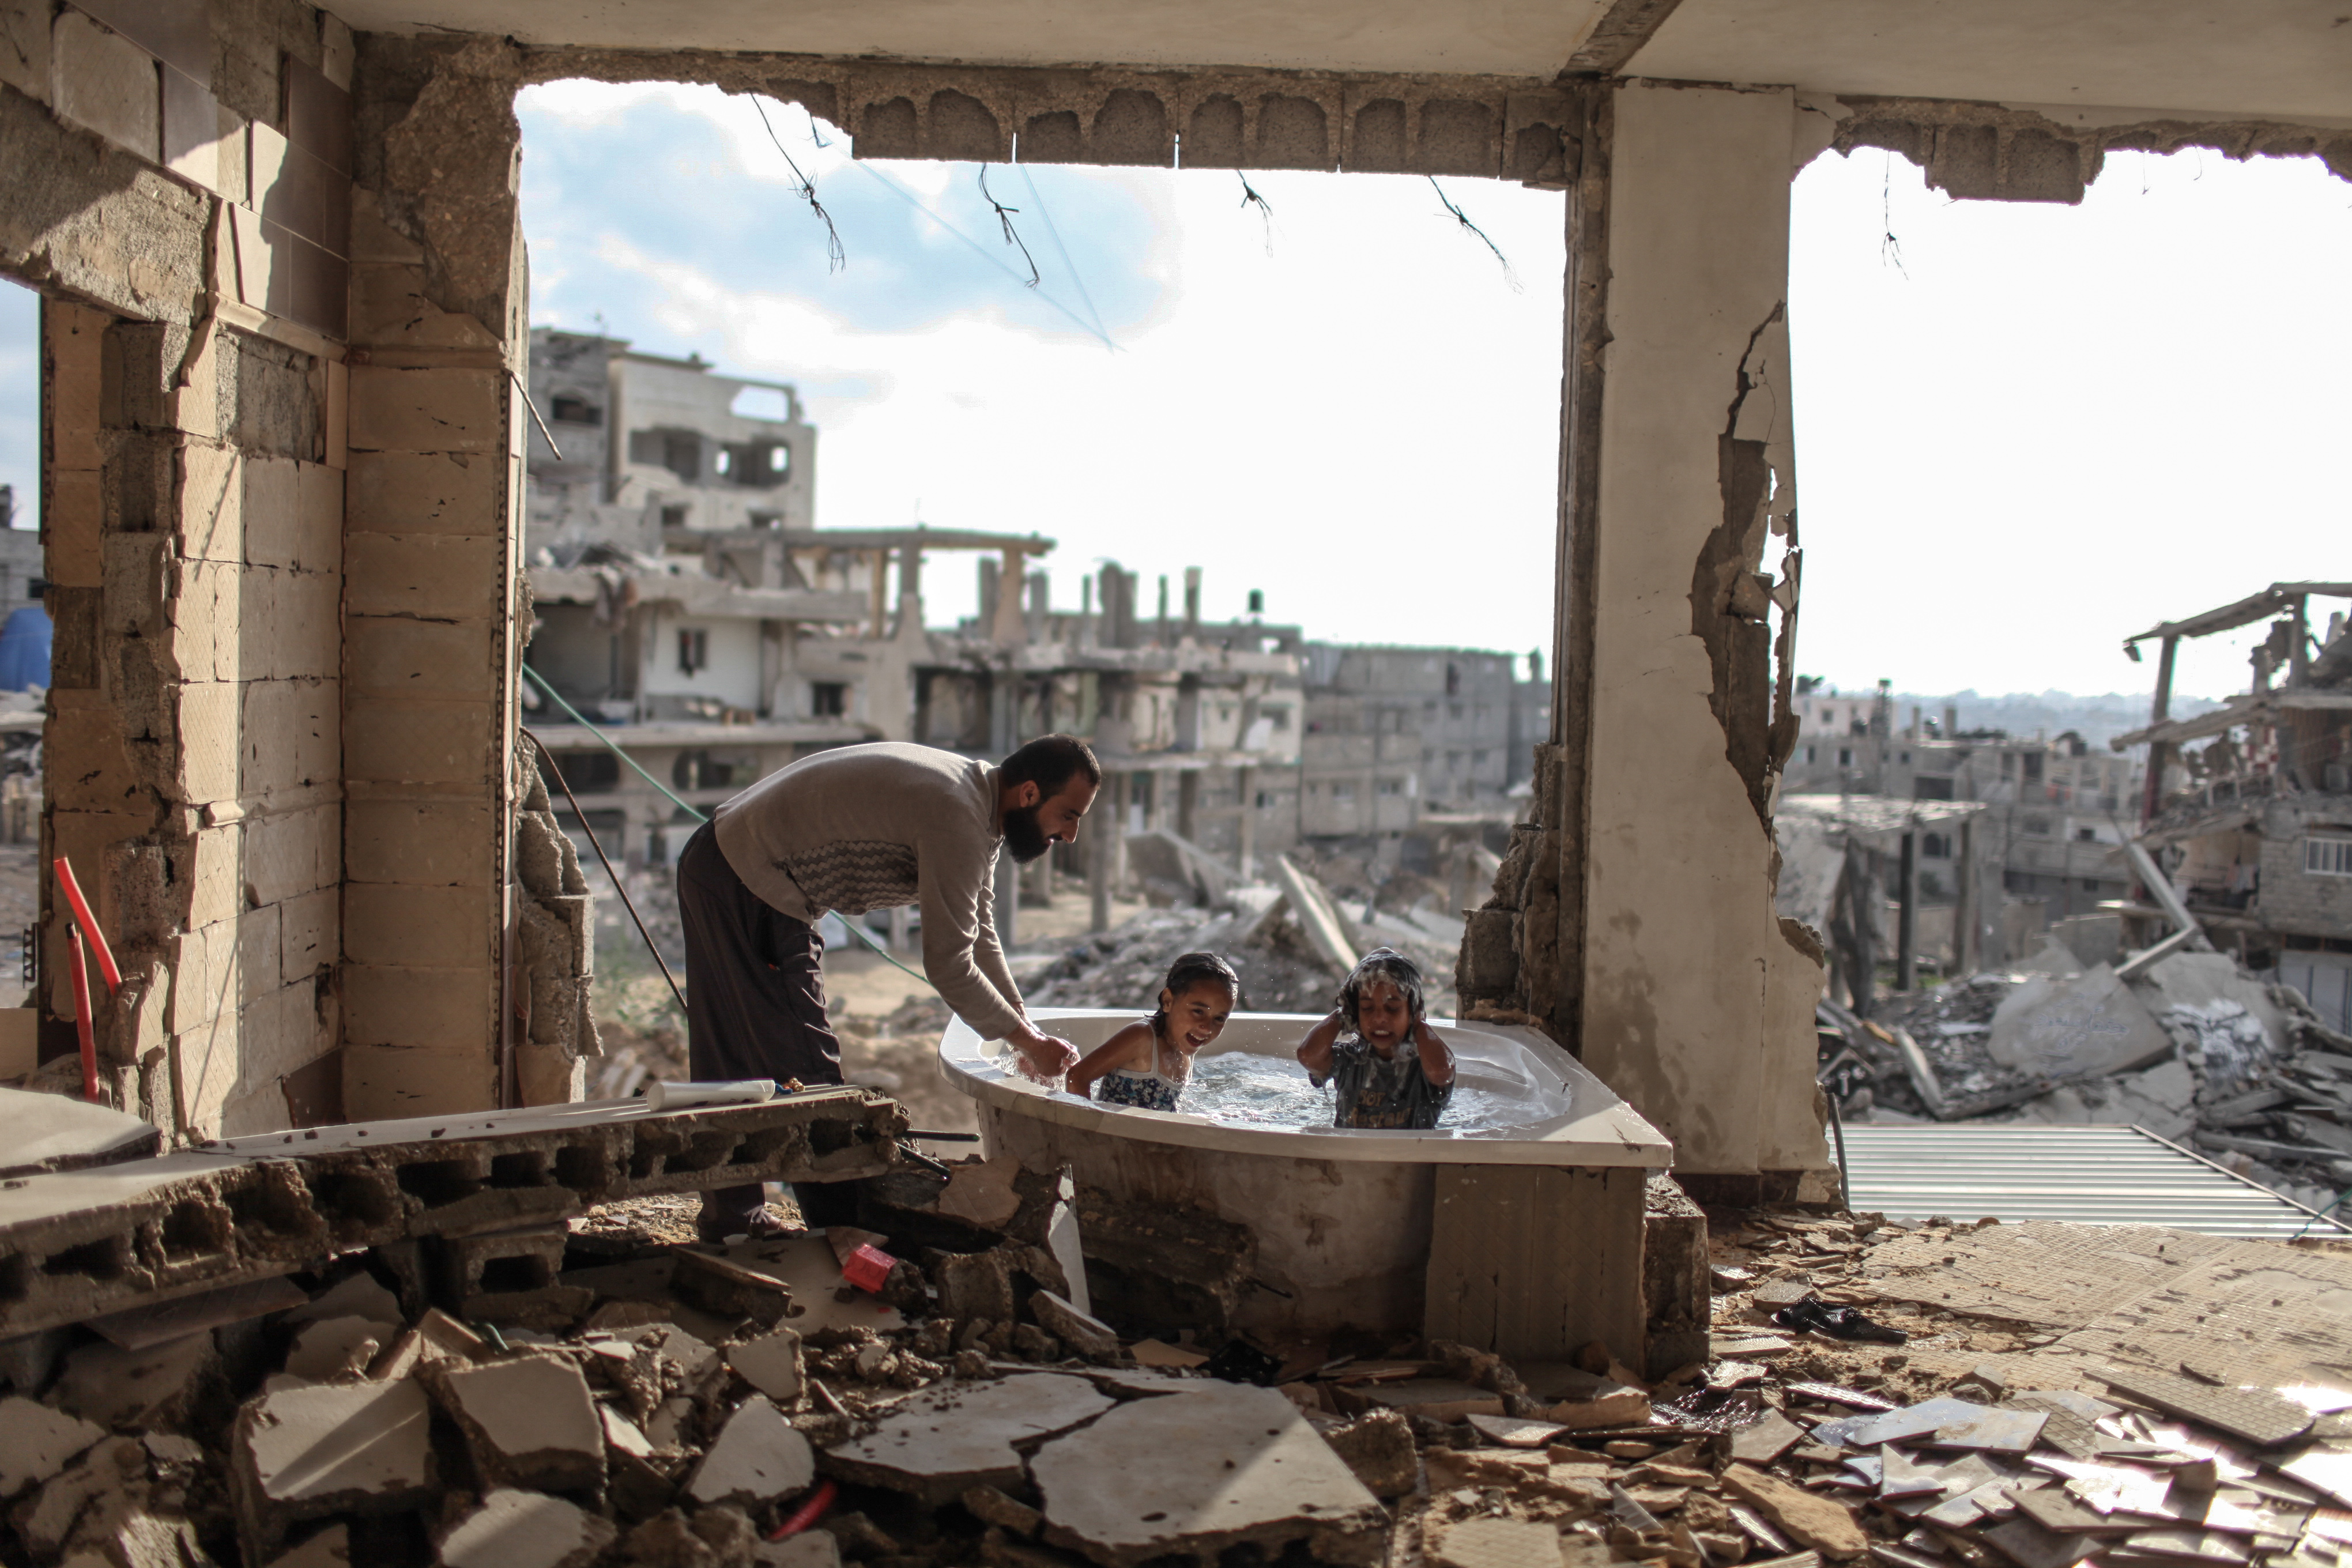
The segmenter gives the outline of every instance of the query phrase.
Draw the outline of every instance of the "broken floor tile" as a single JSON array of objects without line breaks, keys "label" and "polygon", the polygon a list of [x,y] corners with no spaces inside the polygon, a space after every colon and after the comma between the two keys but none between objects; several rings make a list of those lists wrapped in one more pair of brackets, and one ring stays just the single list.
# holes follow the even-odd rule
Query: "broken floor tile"
[{"label": "broken floor tile", "polygon": [[1908,1497],[1933,1495],[1940,1498],[1945,1493],[1945,1479],[1939,1469],[1916,1463],[1895,1447],[1888,1446],[1880,1449],[1881,1469],[1879,1496],[1884,1500],[1895,1500]]},{"label": "broken floor tile", "polygon": [[723,1353],[730,1366],[756,1390],[787,1409],[796,1405],[802,1394],[804,1374],[803,1340],[796,1330],[780,1326],[768,1332],[728,1347]]},{"label": "broken floor tile", "polygon": [[1865,1392],[1819,1382],[1801,1382],[1787,1384],[1785,1392],[1790,1395],[1839,1405],[1864,1413],[1884,1413],[1900,1408],[1895,1402]]},{"label": "broken floor tile", "polygon": [[2125,1538],[2124,1544],[2134,1552],[2193,1563],[2231,1565],[2246,1563],[2251,1553],[2246,1542],[2222,1533],[2192,1530],[2155,1530],[2136,1532]]},{"label": "broken floor tile", "polygon": [[2133,1368],[2110,1366],[2095,1373],[2100,1380],[2168,1413],[2201,1423],[2263,1447],[2285,1443],[2311,1429],[2313,1411],[2267,1389],[2218,1387]]},{"label": "broken floor tile", "polygon": [[492,1486],[559,1490],[592,1490],[603,1481],[605,1464],[602,1422],[578,1363],[568,1357],[533,1351],[478,1364],[435,1363],[423,1376],[464,1435],[477,1468]]},{"label": "broken floor tile", "polygon": [[586,1568],[616,1537],[614,1524],[564,1500],[533,1492],[504,1489],[491,1491],[443,1538],[438,1557],[443,1568]]},{"label": "broken floor tile", "polygon": [[[823,1468],[843,1479],[911,1493],[926,1507],[941,1507],[972,1485],[1018,1486],[1024,1470],[1014,1446],[1098,1416],[1114,1403],[1085,1378],[1059,1373],[1024,1373],[987,1383],[936,1385],[898,1405],[869,1436],[827,1449]],[[1195,1403],[1189,1399],[1139,1401],[1132,1409]],[[1280,1395],[1265,1391],[1295,1415],[1295,1408]]]},{"label": "broken floor tile", "polygon": [[29,1485],[44,1482],[62,1472],[70,1462],[107,1435],[102,1426],[17,1394],[0,1399],[0,1500],[12,1498]]},{"label": "broken floor tile", "polygon": [[1727,1466],[1721,1478],[1724,1490],[1728,1496],[1754,1509],[1775,1526],[1804,1544],[1833,1557],[1853,1557],[1866,1550],[1869,1542],[1848,1508],[1833,1500],[1823,1498],[1745,1465]]},{"label": "broken floor tile", "polygon": [[1779,1413],[1767,1407],[1761,1418],[1729,1433],[1730,1458],[1759,1466],[1769,1465],[1806,1437],[1805,1430]]},{"label": "broken floor tile", "polygon": [[1551,1525],[1502,1518],[1482,1518],[1433,1529],[1424,1543],[1423,1558],[1436,1568],[1561,1568],[1561,1545],[1559,1531]]},{"label": "broken floor tile", "polygon": [[183,1430],[202,1415],[205,1404],[216,1395],[220,1382],[220,1361],[210,1332],[199,1332],[134,1352],[109,1343],[88,1343],[69,1352],[51,1397],[60,1407],[104,1426],[118,1428]]},{"label": "broken floor tile", "polygon": [[1271,1560],[1290,1542],[1313,1542],[1318,1557],[1349,1562],[1376,1554],[1386,1511],[1289,1401],[1276,1390],[1231,1384],[1192,1397],[1138,1401],[1113,1409],[1087,1426],[1045,1444],[1030,1466],[1043,1498],[1049,1542],[1084,1552],[1111,1568],[1177,1552],[1206,1561],[1235,1544],[1251,1543]]},{"label": "broken floor tile", "polygon": [[1818,1441],[1841,1441],[1847,1447],[1874,1447],[1885,1443],[1913,1441],[1926,1437],[1948,1423],[1969,1419],[1982,1413],[1987,1407],[1958,1399],[1937,1398],[1877,1415],[1841,1420],[1816,1428],[1813,1435]]},{"label": "broken floor tile", "polygon": [[732,1502],[755,1507],[805,1489],[814,1478],[814,1460],[809,1443],[763,1395],[754,1394],[734,1412],[688,1482],[687,1493],[701,1505]]},{"label": "broken floor tile", "polygon": [[2021,1455],[2032,1450],[2048,1417],[2043,1412],[1979,1407],[1973,1414],[1938,1426],[1925,1441],[1935,1447]]},{"label": "broken floor tile", "polygon": [[416,1383],[317,1385],[250,1400],[239,1412],[231,1442],[231,1489],[247,1544],[247,1562],[264,1561],[291,1523],[335,1513],[382,1514],[401,1510],[434,1494],[435,1479],[430,1440],[430,1402]]}]

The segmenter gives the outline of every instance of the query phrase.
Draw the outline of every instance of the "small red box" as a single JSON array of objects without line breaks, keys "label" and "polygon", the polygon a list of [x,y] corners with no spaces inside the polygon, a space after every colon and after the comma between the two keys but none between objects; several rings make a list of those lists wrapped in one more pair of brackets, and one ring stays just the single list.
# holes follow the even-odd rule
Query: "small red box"
[{"label": "small red box", "polygon": [[842,1264],[843,1278],[850,1284],[869,1293],[879,1292],[898,1260],[868,1244],[860,1244]]}]

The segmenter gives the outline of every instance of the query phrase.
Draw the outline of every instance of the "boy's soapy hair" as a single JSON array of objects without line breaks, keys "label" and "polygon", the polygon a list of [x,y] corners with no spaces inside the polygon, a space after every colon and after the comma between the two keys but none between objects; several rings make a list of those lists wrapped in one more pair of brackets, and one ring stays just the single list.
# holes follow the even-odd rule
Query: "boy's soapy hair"
[{"label": "boy's soapy hair", "polygon": [[[1171,998],[1181,998],[1192,986],[1205,981],[1219,981],[1228,987],[1238,1004],[1242,988],[1238,974],[1226,960],[1212,952],[1197,952],[1178,955],[1169,971],[1163,988]],[[1156,1036],[1162,1034],[1168,1022],[1167,1007],[1159,1006],[1150,1016],[1150,1023]]]},{"label": "boy's soapy hair", "polygon": [[1412,1018],[1417,1022],[1423,1015],[1423,976],[1411,959],[1393,949],[1381,947],[1365,955],[1348,977],[1337,997],[1337,1008],[1350,1029],[1358,1029],[1358,1005],[1366,988],[1377,980],[1393,984],[1404,996]]}]

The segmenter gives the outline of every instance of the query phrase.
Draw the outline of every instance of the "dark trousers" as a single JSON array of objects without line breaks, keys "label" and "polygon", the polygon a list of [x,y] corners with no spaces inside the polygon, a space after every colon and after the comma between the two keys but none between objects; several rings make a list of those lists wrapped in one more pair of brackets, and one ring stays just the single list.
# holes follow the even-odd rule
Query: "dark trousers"
[{"label": "dark trousers", "polygon": [[[695,1080],[794,1079],[810,1086],[842,1082],[838,1042],[828,1022],[822,966],[824,942],[814,928],[769,906],[744,886],[717,845],[714,826],[706,823],[691,836],[677,863],[677,893],[686,952],[689,1066]],[[754,1184],[707,1193],[703,1211],[706,1226],[726,1234],[748,1225],[764,1208],[764,1189]],[[855,1192],[845,1184],[794,1184],[794,1194],[805,1223],[814,1227],[854,1220]]]}]

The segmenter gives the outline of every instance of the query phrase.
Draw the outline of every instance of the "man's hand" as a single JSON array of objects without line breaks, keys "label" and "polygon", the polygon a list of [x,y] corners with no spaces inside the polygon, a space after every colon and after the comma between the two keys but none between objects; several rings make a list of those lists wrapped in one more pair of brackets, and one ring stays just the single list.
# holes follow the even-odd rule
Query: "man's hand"
[{"label": "man's hand", "polygon": [[1030,1076],[1044,1081],[1060,1079],[1079,1059],[1080,1054],[1075,1046],[1067,1040],[1044,1034],[1034,1027],[1024,1025],[1023,1028],[1009,1036],[1008,1039],[1023,1055]]}]

